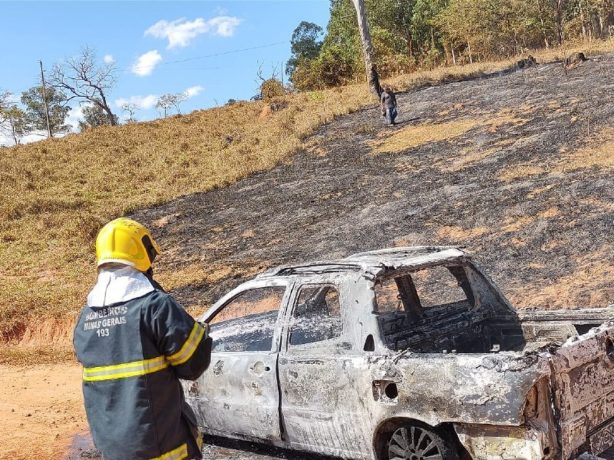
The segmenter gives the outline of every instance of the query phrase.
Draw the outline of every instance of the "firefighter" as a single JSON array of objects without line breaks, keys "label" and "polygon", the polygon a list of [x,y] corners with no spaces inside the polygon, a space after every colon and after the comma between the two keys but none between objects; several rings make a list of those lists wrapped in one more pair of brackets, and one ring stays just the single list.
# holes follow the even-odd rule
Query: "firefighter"
[{"label": "firefighter", "polygon": [[94,443],[105,460],[136,460],[145,459],[176,460],[201,458],[201,442],[194,413],[186,403],[179,379],[195,380],[209,365],[211,348],[207,326],[198,323],[168,294],[152,278],[152,263],[160,251],[150,232],[142,225],[132,219],[120,218],[107,223],[100,231],[96,241],[98,273],[97,281],[87,298],[87,304],[81,311],[74,333],[74,347],[78,360],[83,366],[83,389],[85,408]]}]

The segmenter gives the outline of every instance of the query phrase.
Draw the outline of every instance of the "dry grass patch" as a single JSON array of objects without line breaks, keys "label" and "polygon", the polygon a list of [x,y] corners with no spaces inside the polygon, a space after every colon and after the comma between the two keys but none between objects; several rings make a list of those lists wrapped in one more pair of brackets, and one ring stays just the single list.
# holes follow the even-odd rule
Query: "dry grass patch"
[{"label": "dry grass patch", "polygon": [[605,169],[614,169],[614,127],[606,127],[590,138],[587,146],[564,156],[554,169],[555,172],[563,173],[586,168],[597,167]]},{"label": "dry grass patch", "polygon": [[568,241],[553,239],[547,241],[540,246],[540,249],[545,252],[551,252],[560,248],[566,244],[568,244]]},{"label": "dry grass patch", "polygon": [[600,209],[606,212],[614,212],[614,201],[606,201],[601,199],[595,198],[591,198],[587,199],[583,199],[578,202],[584,206],[591,207],[596,209]]},{"label": "dry grass patch", "polygon": [[559,209],[556,207],[550,207],[550,208],[546,210],[539,213],[537,215],[541,218],[550,219],[559,215],[560,213]]},{"label": "dry grass patch", "polygon": [[524,239],[516,237],[514,237],[510,239],[510,242],[513,246],[518,248],[526,246],[527,242]]},{"label": "dry grass patch", "polygon": [[521,126],[529,122],[530,118],[525,117],[535,110],[529,106],[525,106],[524,109],[520,108],[516,109],[504,109],[497,113],[492,117],[486,120],[485,123],[487,125],[489,133],[494,133],[498,131],[503,127],[512,126]]},{"label": "dry grass patch", "polygon": [[535,199],[537,197],[541,194],[548,191],[554,187],[554,185],[548,185],[544,187],[537,188],[526,194],[527,198],[531,199]]},{"label": "dry grass patch", "polygon": [[397,153],[426,144],[448,140],[458,137],[475,127],[479,122],[474,119],[462,119],[460,120],[437,124],[430,124],[405,127],[382,139],[380,139],[370,142],[374,153]]},{"label": "dry grass patch", "polygon": [[511,300],[513,304],[523,307],[538,306],[548,308],[583,307],[605,307],[614,301],[614,288],[611,282],[614,277],[614,265],[611,260],[611,247],[604,246],[598,250],[582,256],[575,260],[575,270],[571,273],[558,279],[553,282],[547,279],[535,280],[534,287],[514,290]]},{"label": "dry grass patch", "polygon": [[441,169],[446,172],[458,172],[473,164],[477,163],[497,152],[498,148],[492,148],[480,149],[468,148],[462,149],[454,159],[450,162],[446,162]]},{"label": "dry grass patch", "polygon": [[533,164],[519,164],[521,165],[512,166],[505,168],[502,173],[498,174],[498,179],[505,182],[510,182],[519,179],[525,179],[534,176],[542,174],[548,172],[545,168],[541,166]]},{"label": "dry grass patch", "polygon": [[493,145],[487,148],[465,148],[460,151],[455,158],[451,159],[451,161],[446,161],[442,166],[441,170],[445,172],[457,172],[462,170],[469,166],[473,165],[480,162],[485,159],[498,152],[502,149],[513,144],[516,140],[512,139],[504,139],[497,142]]},{"label": "dry grass patch", "polygon": [[[358,108],[371,100],[365,88],[357,85],[336,90],[294,95],[287,98],[288,107],[261,120],[258,116],[265,103],[259,102],[237,104],[151,122],[95,129],[85,133],[4,150],[0,153],[0,193],[3,197],[0,207],[0,337],[5,339],[20,334],[29,319],[58,315],[72,317],[81,306],[85,295],[95,278],[93,244],[97,231],[109,219],[184,195],[231,183],[253,172],[273,167],[301,146],[303,138],[324,122]],[[175,221],[180,216],[168,216],[153,223],[159,228]]]},{"label": "dry grass patch", "polygon": [[520,230],[535,221],[535,217],[522,216],[520,217],[510,217],[505,219],[503,225],[500,229],[505,233],[509,233],[516,232]]}]

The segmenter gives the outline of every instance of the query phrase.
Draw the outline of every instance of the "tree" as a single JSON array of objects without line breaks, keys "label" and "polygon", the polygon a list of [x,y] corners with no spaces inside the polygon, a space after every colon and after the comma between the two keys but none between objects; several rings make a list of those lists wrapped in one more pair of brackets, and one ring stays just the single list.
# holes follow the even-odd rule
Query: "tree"
[{"label": "tree", "polygon": [[0,91],[0,110],[4,109],[10,105],[10,101],[12,94],[8,91]]},{"label": "tree", "polygon": [[352,0],[353,3],[356,10],[358,25],[361,39],[365,69],[369,86],[372,92],[379,96],[382,90],[379,81],[379,77],[372,57],[373,51],[373,47],[368,23],[364,4],[364,0]]},{"label": "tree", "polygon": [[12,93],[5,91],[0,91],[0,130],[11,137],[16,145],[20,144],[20,140],[28,131],[25,112],[15,104]]},{"label": "tree", "polygon": [[299,63],[312,60],[317,58],[320,52],[322,45],[321,37],[323,33],[323,29],[316,24],[311,22],[301,21],[301,23],[297,26],[293,32],[291,40],[291,48],[292,56],[287,62],[285,71],[287,75],[291,76]]},{"label": "tree", "polygon": [[116,81],[115,76],[115,62],[108,62],[97,66],[95,52],[86,46],[78,56],[65,59],[64,61],[53,66],[51,78],[51,82],[54,87],[70,94],[69,100],[75,98],[89,102],[98,107],[105,113],[110,125],[116,125],[118,121],[107,102],[107,94],[113,87]]},{"label": "tree", "polygon": [[[21,101],[25,108],[26,122],[30,130],[47,130],[45,102],[43,98],[43,86],[35,86],[22,93],[21,97]],[[70,127],[64,123],[70,108],[66,104],[67,100],[66,96],[63,92],[52,87],[48,87],[45,92],[49,113],[49,127],[52,135],[55,133],[67,131]]]},{"label": "tree", "polygon": [[259,85],[259,94],[262,100],[269,101],[277,97],[285,96],[286,92],[286,88],[284,86],[282,81],[277,78],[278,72],[277,67],[273,67],[272,72],[270,77],[265,77],[262,67],[261,63],[257,72],[257,82]]},{"label": "tree", "polygon": [[10,135],[16,145],[20,144],[21,139],[28,131],[25,112],[16,105],[15,104],[7,106],[0,106],[0,130]]},{"label": "tree", "polygon": [[139,108],[137,105],[132,103],[127,102],[123,104],[122,104],[121,108],[128,116],[128,117],[125,122],[128,124],[133,123],[137,121],[135,114]]},{"label": "tree", "polygon": [[169,110],[174,107],[177,114],[180,114],[180,104],[184,102],[188,97],[186,93],[168,93],[161,96],[158,100],[155,107],[161,112],[166,119]]},{"label": "tree", "polygon": [[[100,105],[96,104],[86,104],[83,109],[83,113],[84,119],[80,121],[78,126],[80,131],[84,131],[88,129],[97,127],[102,126],[111,125],[107,113],[102,109]],[[117,119],[116,121],[112,124],[117,124]]]}]

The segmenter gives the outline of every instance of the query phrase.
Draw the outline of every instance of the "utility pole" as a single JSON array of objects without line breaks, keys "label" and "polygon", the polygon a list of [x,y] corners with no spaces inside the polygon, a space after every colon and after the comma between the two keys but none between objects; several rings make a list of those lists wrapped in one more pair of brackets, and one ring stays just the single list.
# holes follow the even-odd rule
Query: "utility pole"
[{"label": "utility pole", "polygon": [[49,138],[53,137],[50,125],[48,104],[46,94],[46,87],[43,69],[43,65],[42,60],[39,60],[41,76],[43,101],[45,109],[46,121],[48,135],[48,139]]},{"label": "utility pole", "polygon": [[352,0],[356,10],[359,30],[361,38],[366,73],[369,86],[372,92],[379,97],[382,90],[379,81],[379,77],[375,66],[372,59],[373,49],[370,33],[365,10],[364,0]]}]

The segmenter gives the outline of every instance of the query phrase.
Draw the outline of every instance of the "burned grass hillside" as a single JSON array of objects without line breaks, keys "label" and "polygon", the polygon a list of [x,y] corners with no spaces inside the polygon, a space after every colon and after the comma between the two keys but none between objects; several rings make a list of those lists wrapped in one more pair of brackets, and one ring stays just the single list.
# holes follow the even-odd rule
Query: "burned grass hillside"
[{"label": "burned grass hillside", "polygon": [[161,277],[185,305],[205,307],[238,282],[272,265],[321,258],[341,257],[353,252],[390,246],[442,244],[462,245],[475,255],[518,307],[561,308],[587,306],[605,306],[614,300],[614,261],[612,257],[612,227],[614,219],[614,93],[612,83],[614,54],[596,57],[568,71],[559,63],[542,65],[506,75],[426,88],[399,95],[401,121],[396,127],[387,127],[374,107],[339,119],[320,129],[303,150],[281,166],[211,192],[189,196],[156,208],[135,213],[135,217],[151,224],[169,253],[161,259]]},{"label": "burned grass hillside", "polygon": [[[130,213],[152,226],[165,250],[158,272],[162,280],[187,305],[201,310],[232,285],[266,267],[280,263],[335,256],[390,245],[423,244],[463,244],[476,253],[519,305],[597,305],[611,300],[612,264],[607,252],[612,219],[612,56],[595,54],[613,49],[612,42],[596,42],[581,47],[591,59],[565,70],[560,61],[574,50],[551,50],[535,54],[541,65],[519,71],[515,60],[442,69],[400,76],[390,83],[401,93],[401,124],[394,128],[385,127],[364,85],[289,95],[278,101],[241,103],[151,122],[95,129],[81,134],[0,151],[0,337],[4,343],[28,345],[27,361],[53,361],[69,357],[72,323],[94,278],[93,240],[103,222]],[[0,353],[0,361],[15,362],[20,355],[8,354],[6,346]]]}]

